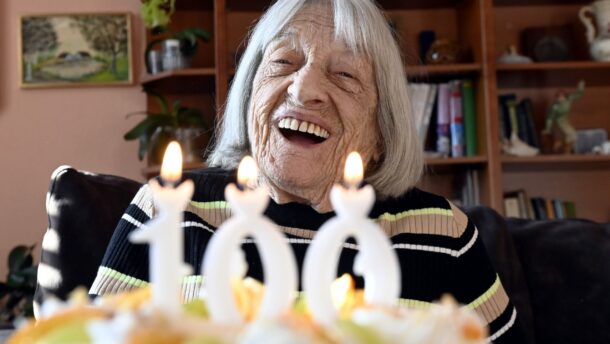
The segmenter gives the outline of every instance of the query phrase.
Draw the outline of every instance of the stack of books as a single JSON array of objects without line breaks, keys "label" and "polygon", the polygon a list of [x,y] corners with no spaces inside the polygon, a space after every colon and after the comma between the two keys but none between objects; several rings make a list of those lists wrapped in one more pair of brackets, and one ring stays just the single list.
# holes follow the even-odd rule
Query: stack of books
[{"label": "stack of books", "polygon": [[576,218],[575,202],[556,199],[551,199],[540,197],[535,197],[529,198],[525,190],[521,189],[504,193],[504,204],[505,216],[510,217],[539,220],[558,219],[563,219]]},{"label": "stack of books", "polygon": [[472,80],[453,80],[448,82],[439,84],[423,83],[410,83],[409,88],[413,114],[418,134],[423,145],[440,156],[447,157],[477,156],[477,127],[474,86]]}]

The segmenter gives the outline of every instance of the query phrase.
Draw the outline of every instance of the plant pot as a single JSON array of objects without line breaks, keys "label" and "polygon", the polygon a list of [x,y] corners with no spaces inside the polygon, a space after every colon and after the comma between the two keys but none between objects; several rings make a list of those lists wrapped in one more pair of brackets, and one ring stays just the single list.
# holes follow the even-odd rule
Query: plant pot
[{"label": "plant pot", "polygon": [[152,136],[147,156],[148,166],[156,166],[161,165],[166,148],[169,143],[174,140],[179,142],[182,148],[183,160],[184,163],[194,163],[203,161],[203,154],[210,139],[210,135],[209,131],[201,128],[180,128],[162,127],[157,129]]}]

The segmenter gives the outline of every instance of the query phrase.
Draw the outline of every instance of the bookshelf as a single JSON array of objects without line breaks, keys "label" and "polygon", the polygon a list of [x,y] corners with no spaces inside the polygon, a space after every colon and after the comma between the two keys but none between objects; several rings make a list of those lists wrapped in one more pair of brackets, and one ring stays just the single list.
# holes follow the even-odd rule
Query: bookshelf
[{"label": "bookshelf", "polygon": [[[438,83],[463,78],[471,79],[474,85],[478,149],[477,156],[451,159],[433,158],[427,159],[426,175],[419,186],[454,200],[463,175],[475,170],[481,203],[490,206],[500,212],[504,211],[504,193],[523,188],[530,196],[569,199],[575,203],[577,216],[600,221],[610,221],[610,205],[605,199],[610,186],[610,157],[554,155],[525,158],[504,156],[501,152],[499,121],[498,94],[514,93],[520,98],[529,97],[533,102],[536,128],[542,128],[547,108],[558,90],[565,88],[573,89],[580,78],[587,81],[586,95],[573,106],[574,113],[573,124],[577,129],[603,128],[610,132],[610,117],[606,99],[610,99],[610,63],[591,61],[588,56],[584,30],[577,17],[577,11],[590,0],[415,0],[411,1],[381,0],[380,4],[396,28],[405,60],[406,78],[413,81]],[[212,116],[224,103],[242,42],[252,24],[271,2],[262,0],[243,1],[233,0],[177,0],[172,25],[175,29],[199,26],[212,32],[212,41],[202,46],[190,69],[168,72],[142,78],[142,88],[182,99],[190,105],[203,107]],[[572,61],[535,63],[525,65],[496,63],[496,58],[511,44],[517,44],[524,29],[530,26],[572,25],[578,40]],[[417,36],[420,31],[432,29],[438,37],[457,41],[471,52],[471,59],[464,63],[432,66],[420,64]],[[147,167],[141,172],[149,176],[158,172],[158,167]],[[150,98],[147,106],[155,107]]]}]

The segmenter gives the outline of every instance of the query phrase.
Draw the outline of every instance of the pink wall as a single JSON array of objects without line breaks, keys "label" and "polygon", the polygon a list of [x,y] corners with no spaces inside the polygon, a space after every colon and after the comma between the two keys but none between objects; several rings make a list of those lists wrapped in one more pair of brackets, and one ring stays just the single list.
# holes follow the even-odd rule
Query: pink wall
[{"label": "pink wall", "polygon": [[[141,180],[140,169],[142,165],[137,159],[137,144],[133,142],[126,143],[121,137],[138,119],[125,120],[125,113],[145,109],[146,99],[137,83],[141,67],[142,24],[138,14],[140,0],[110,0],[84,1],[62,0],[45,1],[35,0],[0,0],[0,224],[0,280],[4,280],[6,272],[6,258],[11,246],[36,243],[39,249],[46,226],[45,197],[51,173],[58,166],[65,164],[86,170],[120,175]],[[21,14],[47,13],[109,12],[133,12],[132,18],[136,85],[127,87],[60,88],[54,89],[20,89],[18,65],[18,19]]]}]

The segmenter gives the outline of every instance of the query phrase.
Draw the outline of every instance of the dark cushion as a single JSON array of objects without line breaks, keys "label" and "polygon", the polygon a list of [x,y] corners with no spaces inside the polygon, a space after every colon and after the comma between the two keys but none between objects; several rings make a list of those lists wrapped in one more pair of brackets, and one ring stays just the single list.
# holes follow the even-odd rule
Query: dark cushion
[{"label": "dark cushion", "polygon": [[522,264],[529,290],[536,332],[537,343],[610,343],[610,298],[608,294],[610,290],[610,224],[601,224],[585,220],[538,221],[510,219],[507,222]]},{"label": "dark cushion", "polygon": [[473,222],[477,228],[485,246],[491,262],[498,274],[507,294],[511,300],[517,311],[519,324],[522,328],[525,337],[528,343],[534,343],[535,333],[535,329],[530,298],[530,293],[526,281],[526,277],[513,243],[506,220],[499,214],[490,208],[484,207],[475,207],[464,210],[465,212]]},{"label": "dark cushion", "polygon": [[54,171],[52,176],[47,197],[48,228],[44,239],[35,300],[39,303],[51,294],[64,300],[74,288],[80,286],[88,287],[92,284],[110,238],[120,218],[142,184],[122,177],[77,171],[69,166],[63,166]]}]

